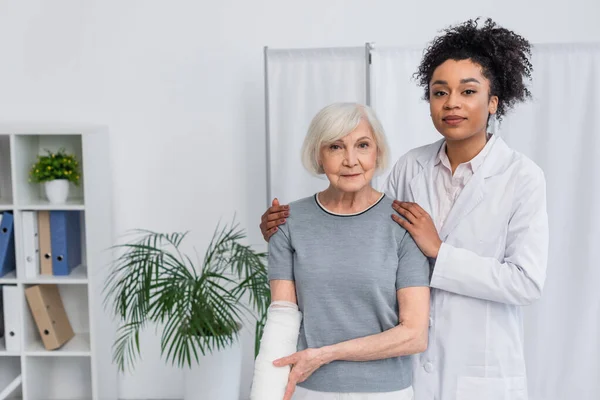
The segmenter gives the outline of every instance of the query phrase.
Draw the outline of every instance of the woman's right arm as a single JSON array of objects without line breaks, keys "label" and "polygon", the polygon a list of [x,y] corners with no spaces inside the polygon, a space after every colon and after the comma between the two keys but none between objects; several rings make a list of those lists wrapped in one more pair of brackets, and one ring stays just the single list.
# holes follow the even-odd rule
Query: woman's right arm
[{"label": "woman's right arm", "polygon": [[278,200],[276,197],[272,202],[272,206],[267,209],[261,218],[261,222],[259,226],[264,239],[264,240],[268,242],[271,236],[277,231],[277,227],[284,223],[289,215],[289,205],[280,205]]},{"label": "woman's right arm", "polygon": [[271,280],[270,284],[271,290],[271,299],[272,303],[277,302],[285,302],[297,304],[295,285],[294,281],[286,280]]}]

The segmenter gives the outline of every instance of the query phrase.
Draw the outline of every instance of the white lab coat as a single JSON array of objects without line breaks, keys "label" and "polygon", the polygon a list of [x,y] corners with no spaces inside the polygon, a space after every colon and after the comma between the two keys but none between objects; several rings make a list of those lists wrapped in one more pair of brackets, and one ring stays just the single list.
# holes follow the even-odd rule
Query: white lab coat
[{"label": "white lab coat", "polygon": [[[523,346],[521,306],[529,304],[540,297],[545,281],[548,246],[548,227],[545,178],[541,169],[525,156],[511,149],[498,136],[485,160],[461,192],[439,233],[443,243],[436,260],[432,260],[430,327],[428,350],[414,357],[413,385],[416,400],[524,400],[528,398]],[[433,170],[435,158],[444,141],[411,150],[396,163],[384,186],[385,193],[397,199],[417,203],[435,218]]]}]

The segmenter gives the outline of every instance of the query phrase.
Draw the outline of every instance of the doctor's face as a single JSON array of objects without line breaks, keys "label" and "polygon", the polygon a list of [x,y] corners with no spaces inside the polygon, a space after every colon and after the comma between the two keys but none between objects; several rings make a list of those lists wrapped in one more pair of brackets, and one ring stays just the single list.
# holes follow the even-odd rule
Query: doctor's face
[{"label": "doctor's face", "polygon": [[498,101],[497,96],[490,96],[490,81],[483,76],[481,66],[469,60],[447,60],[436,68],[430,82],[430,107],[431,117],[435,127],[447,140],[461,141],[480,135],[486,135],[488,115],[496,112]]},{"label": "doctor's face", "polygon": [[327,144],[321,147],[320,152],[320,162],[325,173],[332,187],[342,192],[351,193],[360,191],[369,187],[377,165],[378,149],[369,124],[362,119],[355,130],[335,142]]}]

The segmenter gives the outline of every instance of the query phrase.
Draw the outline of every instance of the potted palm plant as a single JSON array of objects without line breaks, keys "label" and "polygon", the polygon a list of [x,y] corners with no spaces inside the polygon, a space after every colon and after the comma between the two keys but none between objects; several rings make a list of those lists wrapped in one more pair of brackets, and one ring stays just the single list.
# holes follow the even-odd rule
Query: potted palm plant
[{"label": "potted palm plant", "polygon": [[202,259],[195,262],[181,251],[181,245],[187,233],[161,233],[145,230],[134,230],[135,239],[113,247],[124,251],[117,257],[105,283],[105,303],[121,321],[113,347],[113,359],[122,371],[133,368],[136,359],[140,354],[139,333],[149,325],[162,326],[161,355],[174,365],[185,368],[185,400],[197,399],[200,392],[204,398],[226,400],[239,398],[241,363],[241,353],[238,335],[244,320],[254,320],[256,333],[255,352],[256,356],[270,298],[265,255],[241,243],[246,234],[233,222],[230,226],[217,227]]}]

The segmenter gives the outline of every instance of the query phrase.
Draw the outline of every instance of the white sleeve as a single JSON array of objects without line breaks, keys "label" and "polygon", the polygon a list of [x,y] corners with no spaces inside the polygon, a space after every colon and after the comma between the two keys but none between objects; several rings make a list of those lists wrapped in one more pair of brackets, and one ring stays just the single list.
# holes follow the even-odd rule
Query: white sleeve
[{"label": "white sleeve", "polygon": [[548,245],[548,220],[546,208],[546,185],[543,173],[540,169],[537,174],[532,174],[524,181],[516,195],[517,201],[508,226],[505,254],[502,263],[494,258],[483,257],[471,251],[443,243],[436,260],[431,282],[432,287],[467,296],[515,305],[527,305],[541,296],[546,276]]},{"label": "white sleeve", "polygon": [[261,340],[260,349],[255,361],[254,372],[250,400],[279,400],[283,399],[291,366],[276,367],[272,364],[274,360],[291,355],[297,351],[297,342],[302,318],[302,314],[295,303],[279,301],[274,301],[270,306],[267,312],[267,317]]}]

